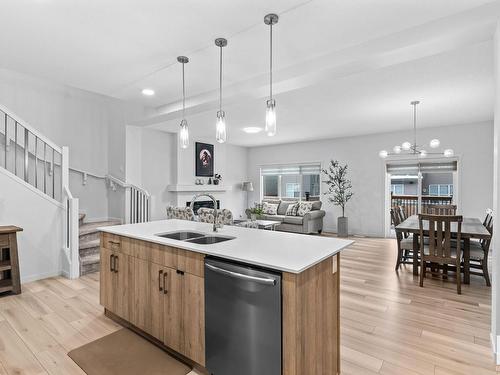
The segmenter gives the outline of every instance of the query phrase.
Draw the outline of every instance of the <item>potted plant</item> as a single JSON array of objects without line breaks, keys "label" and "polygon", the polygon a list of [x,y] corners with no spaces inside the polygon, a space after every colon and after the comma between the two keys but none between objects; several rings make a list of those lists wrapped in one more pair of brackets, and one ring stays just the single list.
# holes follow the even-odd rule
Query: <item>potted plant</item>
[{"label": "potted plant", "polygon": [[256,207],[250,208],[250,210],[251,220],[254,221],[258,218],[257,217],[263,214],[263,209],[257,206]]},{"label": "potted plant", "polygon": [[335,205],[341,207],[342,211],[342,216],[337,218],[337,233],[339,237],[348,237],[348,219],[345,215],[345,207],[347,203],[353,196],[351,181],[347,177],[347,173],[348,165],[341,165],[337,160],[331,160],[328,169],[322,169],[322,172],[326,179],[323,182],[328,186],[328,190],[323,194],[328,196],[328,200]]}]

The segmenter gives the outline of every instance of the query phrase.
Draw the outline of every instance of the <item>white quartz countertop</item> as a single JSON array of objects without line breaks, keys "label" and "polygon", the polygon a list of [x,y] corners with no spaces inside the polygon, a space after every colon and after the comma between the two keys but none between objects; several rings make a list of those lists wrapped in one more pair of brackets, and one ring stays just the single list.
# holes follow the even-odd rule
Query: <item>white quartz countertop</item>
[{"label": "white quartz countertop", "polygon": [[218,231],[216,235],[236,237],[234,239],[214,244],[199,244],[165,238],[156,235],[170,232],[183,230],[203,232],[208,235],[213,235],[212,224],[172,219],[143,223],[101,227],[101,231],[132,238],[179,248],[191,251],[219,257],[290,273],[300,273],[351,245],[354,241],[330,237],[246,228],[235,226],[225,226]]}]

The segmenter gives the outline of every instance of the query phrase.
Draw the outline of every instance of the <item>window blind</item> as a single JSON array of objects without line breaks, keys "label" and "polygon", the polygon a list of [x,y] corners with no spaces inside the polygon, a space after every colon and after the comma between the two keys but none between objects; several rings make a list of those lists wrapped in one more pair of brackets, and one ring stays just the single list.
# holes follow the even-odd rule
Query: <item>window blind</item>
[{"label": "window blind", "polygon": [[305,164],[303,165],[287,165],[275,166],[277,165],[269,166],[265,166],[261,167],[261,176],[279,175],[296,175],[300,174],[305,175],[317,175],[321,173],[321,168],[320,164]]},{"label": "window blind", "polygon": [[426,162],[415,163],[401,164],[391,163],[387,164],[386,168],[388,173],[402,175],[407,174],[409,175],[416,174],[420,171],[421,172],[438,172],[457,171],[457,161],[450,161],[448,162],[432,162],[424,163]]}]

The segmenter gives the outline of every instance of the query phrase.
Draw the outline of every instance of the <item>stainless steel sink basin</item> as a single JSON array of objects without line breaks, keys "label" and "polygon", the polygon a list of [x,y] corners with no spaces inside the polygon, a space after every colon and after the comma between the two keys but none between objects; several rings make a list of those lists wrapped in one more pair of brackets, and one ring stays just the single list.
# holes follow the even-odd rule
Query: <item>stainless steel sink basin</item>
[{"label": "stainless steel sink basin", "polygon": [[206,236],[205,235],[205,234],[200,232],[184,231],[177,231],[173,232],[159,234],[156,234],[156,236],[177,240],[183,241],[185,240],[197,238]]},{"label": "stainless steel sink basin", "polygon": [[214,244],[234,239],[236,237],[222,236],[217,236],[211,235],[207,236],[190,239],[185,242],[187,242],[199,244]]}]

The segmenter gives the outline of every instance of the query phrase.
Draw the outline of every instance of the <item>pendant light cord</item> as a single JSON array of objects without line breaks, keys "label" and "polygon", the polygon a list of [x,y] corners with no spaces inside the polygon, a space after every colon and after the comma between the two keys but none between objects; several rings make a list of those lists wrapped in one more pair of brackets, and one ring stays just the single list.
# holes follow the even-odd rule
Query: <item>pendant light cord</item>
[{"label": "pendant light cord", "polygon": [[417,146],[417,136],[416,119],[416,111],[417,103],[416,103],[413,105],[414,109],[414,152],[416,152]]},{"label": "pendant light cord", "polygon": [[272,57],[273,49],[273,36],[272,32],[273,28],[272,21],[270,24],[270,100],[272,100],[272,75],[273,61]]},{"label": "pendant light cord", "polygon": [[185,63],[182,63],[182,77],[183,95],[183,100],[182,104],[183,108],[183,119],[185,119],[185,71],[184,69]]},{"label": "pendant light cord", "polygon": [[220,94],[219,101],[219,109],[222,113],[222,71],[223,57],[222,46],[220,46],[220,81],[219,90]]}]

